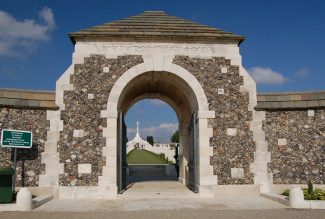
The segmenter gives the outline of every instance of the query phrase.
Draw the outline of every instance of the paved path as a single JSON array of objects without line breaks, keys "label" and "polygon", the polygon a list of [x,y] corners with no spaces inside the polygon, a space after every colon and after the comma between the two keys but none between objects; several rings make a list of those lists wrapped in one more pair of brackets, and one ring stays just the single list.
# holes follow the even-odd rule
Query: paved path
[{"label": "paved path", "polygon": [[42,211],[51,212],[55,211],[68,212],[85,212],[92,211],[101,212],[124,211],[124,212],[133,211],[161,210],[165,211],[185,209],[194,209],[229,210],[259,209],[282,209],[288,207],[276,202],[260,197],[225,198],[221,199],[195,198],[158,198],[142,199],[139,196],[138,199],[126,199],[120,198],[116,200],[106,201],[102,201],[98,200],[94,201],[79,200],[75,201],[71,200],[58,200],[60,199],[53,200],[34,210],[35,211]]},{"label": "paved path", "polygon": [[324,218],[325,210],[298,210],[290,209],[286,206],[259,196],[249,196],[232,198],[228,197],[219,197],[211,199],[207,198],[200,198],[194,193],[190,191],[184,186],[176,182],[164,182],[144,181],[133,184],[125,193],[115,200],[70,200],[54,199],[33,211],[27,212],[0,212],[0,219],[8,219],[12,218],[27,219],[39,219],[43,218],[50,219],[55,219],[94,218],[98,219],[105,218],[126,218],[131,219],[135,218],[142,219],[148,218],[153,219],[164,219],[166,218],[180,219],[223,218],[241,218],[245,219],[262,218],[291,218],[295,219],[306,218]]},{"label": "paved path", "polygon": [[31,212],[4,212],[0,213],[0,218],[3,219],[40,219],[44,218],[49,219],[93,219],[108,219],[112,218],[117,219],[165,219],[169,218],[178,219],[203,219],[207,218],[211,219],[215,218],[236,219],[238,218],[243,219],[259,219],[263,218],[272,219],[311,219],[315,218],[319,219],[324,218],[325,210],[297,210],[289,209],[267,210],[244,210],[232,211],[224,210],[202,209],[184,209],[180,210],[167,210],[145,211],[131,211],[117,212],[115,211],[109,212],[39,212],[35,211]]}]

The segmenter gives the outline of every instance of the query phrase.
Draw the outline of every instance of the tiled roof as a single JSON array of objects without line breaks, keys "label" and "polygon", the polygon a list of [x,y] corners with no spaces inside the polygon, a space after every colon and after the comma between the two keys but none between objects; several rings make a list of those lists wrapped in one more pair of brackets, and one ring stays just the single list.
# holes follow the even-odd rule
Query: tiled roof
[{"label": "tiled roof", "polygon": [[162,11],[145,11],[138,15],[111,22],[81,30],[77,32],[73,32],[68,35],[74,43],[79,40],[90,39],[90,40],[96,38],[96,41],[102,38],[105,40],[112,40],[127,41],[131,40],[142,41],[169,41],[192,42],[218,42],[222,41],[239,43],[243,41],[245,37],[211,27],[199,24],[195,22],[181,18],[169,15]]},{"label": "tiled roof", "polygon": [[315,91],[313,92],[297,92],[275,93],[263,93],[257,94],[257,105],[254,109],[261,110],[271,110],[292,109],[315,108],[325,108],[325,91]]},{"label": "tiled roof", "polygon": [[52,109],[56,109],[58,108],[55,103],[55,92],[53,91],[41,91],[29,90],[7,89],[1,88],[0,91],[0,106],[3,106],[19,108],[33,108]]}]

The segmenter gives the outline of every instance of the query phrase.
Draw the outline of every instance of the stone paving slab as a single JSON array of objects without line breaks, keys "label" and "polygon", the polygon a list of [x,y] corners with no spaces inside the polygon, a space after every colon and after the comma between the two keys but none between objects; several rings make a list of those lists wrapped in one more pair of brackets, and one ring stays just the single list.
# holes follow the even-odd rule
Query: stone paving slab
[{"label": "stone paving slab", "polygon": [[71,200],[55,199],[34,210],[34,211],[55,212],[87,212],[91,211],[95,212],[130,211],[166,210],[164,211],[184,209],[199,209],[226,210],[262,209],[283,209],[288,207],[286,206],[259,196],[255,197],[227,198],[176,198],[144,199],[146,198],[130,199],[119,198],[115,200]]},{"label": "stone paving slab", "polygon": [[169,218],[178,219],[195,219],[214,218],[237,219],[237,218],[244,219],[259,219],[263,218],[274,219],[305,219],[324,218],[325,210],[296,210],[292,209],[262,210],[240,210],[236,211],[222,210],[206,209],[192,209],[168,210],[170,211],[162,210],[138,211],[113,211],[108,213],[106,212],[41,212],[37,211],[29,212],[6,212],[0,213],[0,218],[9,219],[33,219],[37,218],[56,219],[96,219],[108,219],[112,218],[117,219],[147,219],[165,219]]}]

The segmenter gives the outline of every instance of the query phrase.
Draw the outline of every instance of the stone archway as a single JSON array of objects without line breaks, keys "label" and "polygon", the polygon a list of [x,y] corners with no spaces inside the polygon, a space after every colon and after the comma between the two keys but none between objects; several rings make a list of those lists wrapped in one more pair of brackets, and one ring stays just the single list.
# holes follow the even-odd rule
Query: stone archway
[{"label": "stone archway", "polygon": [[[208,102],[202,87],[195,77],[185,69],[172,63],[172,59],[169,57],[155,55],[144,57],[144,63],[135,66],[123,74],[114,85],[109,96],[107,106],[107,110],[102,111],[102,117],[107,119],[107,128],[103,128],[103,136],[106,137],[106,146],[104,153],[106,156],[106,164],[103,168],[103,175],[99,177],[99,186],[106,191],[112,193],[117,193],[117,135],[117,119],[118,111],[120,110],[125,112],[135,101],[145,97],[157,97],[169,103],[175,110],[180,121],[180,129],[184,147],[183,155],[186,153],[187,137],[187,130],[190,120],[192,112],[197,112],[197,124],[198,129],[197,138],[197,151],[196,158],[197,162],[195,179],[197,190],[201,196],[209,196],[213,195],[213,185],[217,185],[217,176],[213,174],[212,166],[210,166],[210,158],[213,149],[209,145],[209,139],[212,135],[212,128],[208,128],[208,118],[215,118],[215,112],[208,109]],[[186,156],[184,156],[182,166],[184,173],[181,178],[186,184],[185,174]],[[175,88],[178,95],[172,95],[168,90],[170,91]],[[160,83],[166,84],[158,89],[153,87]],[[154,84],[154,86],[142,86],[149,82]]]},{"label": "stone archway", "polygon": [[[180,176],[179,180],[184,184],[188,185],[188,177],[189,175],[187,166],[189,162],[188,128],[190,124],[193,112],[198,112],[198,104],[193,91],[186,84],[183,79],[173,74],[166,72],[156,72],[147,72],[140,75],[131,80],[124,88],[120,96],[117,109],[125,115],[132,104],[137,101],[144,98],[151,98],[155,97],[168,103],[176,112],[179,122],[180,140],[181,138],[180,147]],[[120,148],[120,145],[116,146]]]}]

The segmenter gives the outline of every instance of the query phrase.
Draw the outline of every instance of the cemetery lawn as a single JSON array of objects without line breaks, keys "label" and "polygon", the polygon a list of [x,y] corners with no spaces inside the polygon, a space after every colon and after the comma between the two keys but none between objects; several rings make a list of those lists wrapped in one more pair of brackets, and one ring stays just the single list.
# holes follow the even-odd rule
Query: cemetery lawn
[{"label": "cemetery lawn", "polygon": [[146,150],[137,150],[133,149],[135,150],[130,151],[127,156],[127,163],[130,164],[167,164],[169,163],[165,160],[159,158],[157,154],[150,152]]}]

